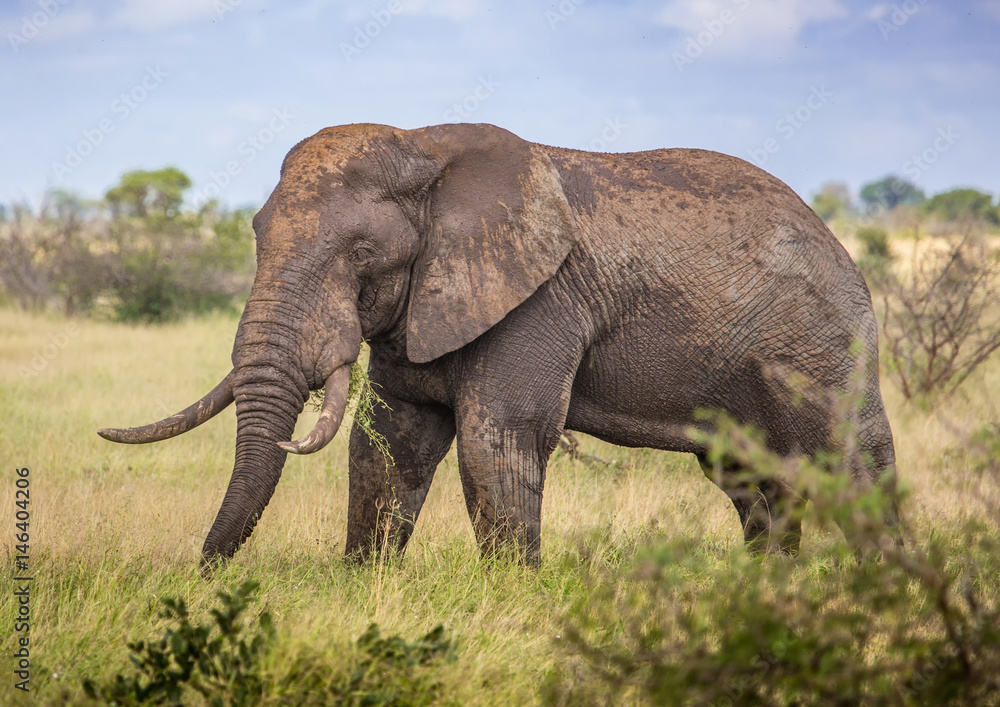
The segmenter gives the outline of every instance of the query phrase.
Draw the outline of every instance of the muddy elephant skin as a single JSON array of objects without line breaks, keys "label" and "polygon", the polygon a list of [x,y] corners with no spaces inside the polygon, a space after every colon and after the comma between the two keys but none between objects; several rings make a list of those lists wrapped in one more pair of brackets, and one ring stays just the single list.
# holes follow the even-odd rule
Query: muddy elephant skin
[{"label": "muddy elephant skin", "polygon": [[[547,461],[564,429],[583,432],[616,444],[695,453],[705,465],[705,452],[689,434],[699,409],[714,409],[762,430],[774,453],[810,455],[836,447],[837,397],[856,386],[859,353],[864,404],[856,419],[858,448],[847,462],[856,483],[866,486],[892,479],[893,442],[878,386],[876,322],[865,281],[843,248],[812,210],[782,182],[741,159],[703,150],[668,149],[626,154],[591,153],[533,144],[495,126],[464,124],[409,130],[365,124],[327,128],[293,147],[284,162],[279,183],[254,220],[259,268],[234,341],[231,371],[208,396],[172,418],[140,428],[101,430],[103,437],[122,442],[155,441],[190,430],[235,401],[238,427],[232,478],[202,552],[206,562],[232,555],[248,537],[275,489],[287,454],[315,452],[333,439],[345,410],[349,370],[365,338],[371,345],[369,373],[392,412],[377,407],[375,427],[388,440],[394,460],[390,465],[357,428],[351,432],[347,553],[363,556],[388,541],[402,551],[411,533],[438,465],[455,439],[466,506],[481,548],[516,547],[529,562],[539,558],[541,507]],[[717,480],[735,504],[751,547],[797,548],[797,526],[771,538],[771,511],[791,495],[776,484],[751,485],[731,467]],[[325,386],[325,404],[316,429],[300,441],[289,441],[309,391]]]}]

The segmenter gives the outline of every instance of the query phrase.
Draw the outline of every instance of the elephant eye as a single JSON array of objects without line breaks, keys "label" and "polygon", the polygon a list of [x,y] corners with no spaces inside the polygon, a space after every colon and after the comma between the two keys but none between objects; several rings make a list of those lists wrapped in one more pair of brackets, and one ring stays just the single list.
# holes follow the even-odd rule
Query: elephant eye
[{"label": "elephant eye", "polygon": [[370,264],[375,258],[375,252],[369,246],[362,244],[358,244],[353,249],[350,256],[350,261],[356,266],[364,266]]}]

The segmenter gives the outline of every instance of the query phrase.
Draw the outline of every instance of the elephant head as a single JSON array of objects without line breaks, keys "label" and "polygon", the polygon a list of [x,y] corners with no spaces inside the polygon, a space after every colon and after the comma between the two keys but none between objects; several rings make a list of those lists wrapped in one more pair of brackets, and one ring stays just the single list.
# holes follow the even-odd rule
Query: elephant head
[{"label": "elephant head", "polygon": [[[235,400],[238,426],[234,469],[225,497],[203,547],[204,561],[231,556],[247,538],[275,490],[287,453],[310,453],[322,449],[337,434],[348,400],[349,371],[363,340],[394,343],[413,364],[427,363],[461,348],[492,327],[556,272],[574,244],[572,217],[557,172],[542,149],[496,127],[481,125],[440,126],[408,131],[375,125],[352,125],[323,130],[292,148],[282,166],[279,183],[253,221],[257,250],[257,274],[235,338],[230,374],[208,395],[177,415],[141,428],[100,430],[105,439],[128,443],[152,442],[181,434],[211,418]],[[289,441],[309,391],[325,386],[325,402],[315,429],[299,441]]]}]

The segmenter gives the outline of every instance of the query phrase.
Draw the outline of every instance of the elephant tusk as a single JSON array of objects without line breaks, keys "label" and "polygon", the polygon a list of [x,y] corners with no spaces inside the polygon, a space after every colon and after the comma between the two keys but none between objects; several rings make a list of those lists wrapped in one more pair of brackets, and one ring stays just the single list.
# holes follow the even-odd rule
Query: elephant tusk
[{"label": "elephant tusk", "polygon": [[184,433],[206,422],[230,405],[234,400],[233,386],[232,382],[233,372],[231,371],[218,385],[200,400],[175,415],[145,426],[130,428],[107,428],[98,430],[98,434],[105,439],[115,442],[129,444],[149,443],[171,438]]},{"label": "elephant tusk", "polygon": [[297,454],[310,454],[322,449],[330,443],[335,436],[341,424],[346,410],[349,388],[351,364],[345,364],[336,369],[326,381],[323,407],[314,429],[305,437],[300,440],[288,442],[277,442],[278,446],[287,452]]}]

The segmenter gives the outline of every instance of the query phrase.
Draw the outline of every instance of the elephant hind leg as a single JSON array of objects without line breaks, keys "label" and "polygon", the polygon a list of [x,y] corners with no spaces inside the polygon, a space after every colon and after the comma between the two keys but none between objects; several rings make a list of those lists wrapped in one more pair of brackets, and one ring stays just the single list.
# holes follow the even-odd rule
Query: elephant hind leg
[{"label": "elephant hind leg", "polygon": [[849,538],[850,528],[841,527],[849,542],[859,547],[866,545],[870,547],[875,540],[880,547],[902,547],[904,543],[897,502],[895,458],[892,434],[881,400],[872,395],[873,401],[863,410],[857,438],[857,450],[848,461],[848,469],[861,493],[876,488],[882,491],[884,504],[882,508],[882,538]]},{"label": "elephant hind leg", "polygon": [[697,457],[704,474],[724,491],[736,509],[743,529],[746,548],[752,554],[777,551],[791,555],[798,554],[801,536],[801,502],[791,490],[774,480],[754,478],[752,474],[734,465],[724,465],[718,472],[701,453]]}]

